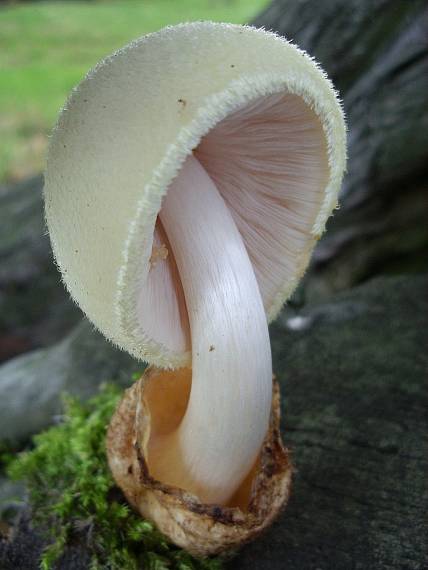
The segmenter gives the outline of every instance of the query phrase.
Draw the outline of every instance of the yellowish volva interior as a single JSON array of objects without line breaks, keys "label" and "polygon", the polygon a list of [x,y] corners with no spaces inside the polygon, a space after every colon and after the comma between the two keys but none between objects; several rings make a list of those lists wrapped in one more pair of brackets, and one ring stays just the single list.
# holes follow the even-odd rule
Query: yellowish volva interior
[{"label": "yellowish volva interior", "polygon": [[[191,368],[183,368],[172,371],[158,369],[156,373],[149,376],[144,388],[144,402],[150,415],[150,435],[147,452],[149,473],[150,473],[150,450],[156,445],[157,439],[172,433],[178,428],[187,408],[191,389],[192,373]],[[253,481],[259,465],[259,457],[253,467],[226,506],[239,508],[244,511],[247,509]],[[173,464],[170,469],[175,469]]]}]

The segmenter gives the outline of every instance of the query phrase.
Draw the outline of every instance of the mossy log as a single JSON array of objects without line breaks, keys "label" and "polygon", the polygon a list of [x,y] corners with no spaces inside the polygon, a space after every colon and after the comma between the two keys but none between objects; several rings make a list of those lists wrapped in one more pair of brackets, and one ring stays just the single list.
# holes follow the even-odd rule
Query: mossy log
[{"label": "mossy log", "polygon": [[[428,393],[426,381],[428,369],[428,277],[382,278],[335,296],[327,302],[296,311],[289,309],[283,313],[271,331],[274,367],[283,392],[282,423],[284,443],[290,448],[295,469],[292,495],[288,507],[265,535],[247,547],[227,565],[232,570],[298,570],[333,569],[420,570],[426,561],[428,529],[428,489],[426,482],[428,463],[427,417]],[[11,541],[0,542],[0,567],[4,570],[36,570],[43,540],[24,520]],[[86,569],[88,557],[85,549],[86,539],[77,535],[58,568]]]}]

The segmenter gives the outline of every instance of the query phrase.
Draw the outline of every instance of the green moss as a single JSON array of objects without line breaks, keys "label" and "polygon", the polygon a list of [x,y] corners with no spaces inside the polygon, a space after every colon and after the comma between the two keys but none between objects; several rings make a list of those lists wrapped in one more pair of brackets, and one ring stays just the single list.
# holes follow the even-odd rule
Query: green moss
[{"label": "green moss", "polygon": [[34,521],[48,531],[50,545],[43,552],[40,563],[41,570],[50,570],[61,556],[68,541],[79,534],[88,546],[91,556],[90,570],[102,569],[123,570],[142,568],[153,570],[173,569],[182,570],[219,570],[222,565],[220,559],[197,560],[171,544],[152,524],[133,512],[125,502],[115,485],[108,468],[105,450],[105,438],[107,426],[120,397],[120,389],[111,385],[105,385],[97,396],[84,404],[68,396],[64,400],[64,418],[60,424],[34,437],[34,448],[17,456],[8,466],[9,477],[16,480],[23,480],[27,483]]}]

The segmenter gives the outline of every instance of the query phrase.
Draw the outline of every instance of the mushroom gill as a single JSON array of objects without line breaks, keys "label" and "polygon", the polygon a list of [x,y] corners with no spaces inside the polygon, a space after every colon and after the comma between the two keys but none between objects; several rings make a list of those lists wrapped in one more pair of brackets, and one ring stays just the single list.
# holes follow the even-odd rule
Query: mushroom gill
[{"label": "mushroom gill", "polygon": [[[307,265],[308,259],[318,235],[314,235],[313,229],[324,199],[329,176],[329,166],[326,135],[318,115],[299,95],[283,92],[258,98],[253,102],[230,114],[205,135],[193,153],[216,186],[229,209],[243,240],[252,264],[269,322],[276,315],[284,302],[284,289],[293,290]],[[138,321],[146,336],[155,340],[173,352],[190,351],[190,331],[183,292],[172,249],[158,219],[154,234],[154,250],[165,243],[169,254],[164,263],[156,263],[139,287],[137,307]]]}]

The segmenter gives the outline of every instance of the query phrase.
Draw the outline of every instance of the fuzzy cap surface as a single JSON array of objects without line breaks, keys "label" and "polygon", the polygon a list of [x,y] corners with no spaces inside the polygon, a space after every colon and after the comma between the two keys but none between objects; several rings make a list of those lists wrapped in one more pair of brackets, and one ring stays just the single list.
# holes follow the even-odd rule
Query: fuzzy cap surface
[{"label": "fuzzy cap surface", "polygon": [[[292,44],[272,33],[245,26],[199,22],[169,27],[136,40],[98,64],[71,94],[60,116],[50,144],[44,190],[47,223],[55,258],[68,291],[88,317],[112,342],[136,357],[162,367],[183,366],[188,360],[188,355],[173,353],[143,332],[136,318],[137,285],[143,282],[148,272],[155,224],[162,198],[187,156],[198,144],[203,136],[230,113],[261,96],[284,91],[300,95],[319,117],[326,137],[329,163],[329,177],[322,204],[312,230],[314,243],[323,231],[328,218],[336,204],[346,161],[345,125],[341,106],[329,80],[313,60]],[[295,287],[309,260],[309,250],[296,267],[296,275],[279,289],[271,306],[267,308],[267,317],[272,320]]]}]

